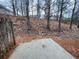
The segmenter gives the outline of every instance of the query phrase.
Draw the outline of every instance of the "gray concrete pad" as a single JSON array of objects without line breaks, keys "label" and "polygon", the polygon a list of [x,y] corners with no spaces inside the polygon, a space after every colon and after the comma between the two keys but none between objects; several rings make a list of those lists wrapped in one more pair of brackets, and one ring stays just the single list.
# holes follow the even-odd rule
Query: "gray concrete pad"
[{"label": "gray concrete pad", "polygon": [[9,59],[75,59],[75,57],[74,57],[70,54],[63,48],[58,44],[54,41],[52,39],[48,38],[49,39],[45,39],[37,40],[27,43],[22,44],[17,47],[14,52],[10,57]]}]

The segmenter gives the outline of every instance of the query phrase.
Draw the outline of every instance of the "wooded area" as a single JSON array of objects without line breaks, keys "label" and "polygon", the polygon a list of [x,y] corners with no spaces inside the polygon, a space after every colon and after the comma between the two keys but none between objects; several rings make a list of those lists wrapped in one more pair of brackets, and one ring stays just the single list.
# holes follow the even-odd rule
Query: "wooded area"
[{"label": "wooded area", "polygon": [[[5,51],[4,53],[2,49],[2,52],[1,51],[2,48],[3,50],[3,46],[6,50],[8,46],[10,46],[9,44],[15,45],[19,45],[19,44],[31,41],[36,39],[45,38],[51,38],[59,44],[75,57],[78,58],[79,58],[79,45],[78,47],[79,43],[79,1],[77,0],[8,0],[9,4],[8,6],[12,12],[12,14],[6,14],[8,15],[2,14],[6,16],[4,16],[0,18],[1,22],[0,20],[0,32],[1,36],[0,47],[1,47],[0,52],[5,54]],[[9,40],[12,40],[10,44]],[[3,55],[1,54],[0,54],[1,57]]]},{"label": "wooded area", "polygon": [[[18,16],[20,12],[22,16],[26,16],[28,20],[28,22],[27,22],[29,29],[31,27],[30,22],[29,16],[31,16],[32,15],[32,18],[33,17],[36,15],[33,15],[34,11],[33,10],[34,7],[36,7],[37,10],[34,10],[37,11],[37,15],[36,18],[37,16],[40,20],[40,18],[42,14],[41,15],[41,11],[42,9],[45,13],[44,17],[47,19],[47,29],[51,30],[50,29],[50,21],[51,17],[55,16],[57,19],[59,23],[58,28],[60,29],[58,30],[60,33],[61,29],[61,21],[66,18],[64,15],[67,14],[67,16],[70,11],[73,13],[71,13],[71,17],[68,18],[72,18],[68,20],[72,20],[70,22],[70,27],[68,28],[72,29],[72,25],[74,22],[75,21],[78,23],[76,23],[79,27],[79,23],[77,21],[79,21],[78,19],[79,17],[78,16],[79,10],[78,12],[79,8],[78,6],[79,2],[78,4],[79,1],[75,0],[71,1],[72,0],[52,0],[54,1],[50,0],[42,0],[44,1],[40,0],[35,1],[37,2],[36,5],[34,5],[34,0],[17,0],[19,1],[15,0],[11,0],[13,11],[14,15],[17,16]],[[30,12],[30,10],[32,14],[31,14],[31,15],[29,14]],[[71,8],[71,9],[68,8],[72,7]],[[74,2],[73,4],[71,3]],[[31,6],[31,10],[30,9]],[[52,12],[53,11],[55,12]]]}]

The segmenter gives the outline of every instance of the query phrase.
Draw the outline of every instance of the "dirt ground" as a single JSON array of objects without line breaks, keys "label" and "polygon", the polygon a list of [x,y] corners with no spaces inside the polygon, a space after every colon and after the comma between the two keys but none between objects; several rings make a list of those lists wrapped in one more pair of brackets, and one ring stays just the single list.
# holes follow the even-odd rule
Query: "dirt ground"
[{"label": "dirt ground", "polygon": [[16,44],[19,45],[20,43],[29,42],[35,39],[48,38],[52,38],[54,40],[63,47],[70,53],[75,57],[78,59],[79,59],[79,29],[75,27],[77,26],[75,25],[74,24],[72,30],[69,29],[69,24],[63,24],[62,22],[62,26],[61,29],[62,27],[60,34],[58,31],[58,22],[56,21],[52,21],[51,19],[50,24],[51,31],[49,31],[46,27],[46,20],[41,20],[33,19],[32,17],[31,21],[30,25],[31,23],[31,30],[30,30],[28,35],[27,31],[27,27],[28,27],[26,23],[26,19],[25,19],[21,17],[17,17],[17,19],[15,18],[11,18],[14,20],[12,20],[14,24],[14,28],[16,41]]}]

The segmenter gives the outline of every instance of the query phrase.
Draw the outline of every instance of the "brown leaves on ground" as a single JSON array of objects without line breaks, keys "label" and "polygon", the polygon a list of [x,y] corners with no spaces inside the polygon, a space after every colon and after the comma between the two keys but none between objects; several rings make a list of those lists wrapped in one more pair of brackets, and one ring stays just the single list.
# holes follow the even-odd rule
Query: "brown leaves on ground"
[{"label": "brown leaves on ground", "polygon": [[70,53],[75,57],[78,59],[79,59],[79,39],[78,41],[76,40],[56,40],[57,44],[58,43],[63,47]]},{"label": "brown leaves on ground", "polygon": [[69,25],[67,24],[62,23],[61,29],[62,27],[61,31],[62,30],[59,34],[58,29],[58,22],[56,21],[52,21],[51,19],[50,23],[51,31],[47,31],[49,30],[46,28],[47,23],[46,20],[39,20],[35,19],[37,20],[31,18],[31,23],[32,27],[30,31],[30,34],[27,33],[27,29],[26,18],[24,20],[24,17],[17,17],[13,18],[12,22],[13,21],[15,26],[14,26],[16,41],[17,45],[21,44],[22,43],[28,42],[36,39],[47,38],[52,38],[54,40],[64,48],[70,53],[78,59],[79,59],[79,29],[76,28],[76,25],[73,25],[73,30],[71,30],[69,29]]}]

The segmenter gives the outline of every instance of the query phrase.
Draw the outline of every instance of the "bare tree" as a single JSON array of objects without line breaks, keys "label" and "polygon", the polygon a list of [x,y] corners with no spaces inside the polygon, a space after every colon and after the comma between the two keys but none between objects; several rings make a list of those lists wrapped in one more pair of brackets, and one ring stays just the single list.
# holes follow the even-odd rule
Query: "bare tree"
[{"label": "bare tree", "polygon": [[59,33],[61,30],[61,23],[62,17],[63,13],[62,15],[63,11],[63,7],[64,3],[63,5],[64,0],[62,0],[61,3],[60,15],[59,18],[59,27],[58,25],[59,29]]},{"label": "bare tree", "polygon": [[16,15],[15,4],[15,0],[11,0],[13,12],[14,15]]},{"label": "bare tree", "polygon": [[48,15],[47,20],[47,27],[50,31],[50,8],[51,2],[50,4],[51,0],[48,0],[48,5],[47,3],[48,9],[47,13],[48,11],[47,17]]},{"label": "bare tree", "polygon": [[15,6],[16,16],[18,16],[19,10],[18,6],[18,2],[19,1],[15,0]]},{"label": "bare tree", "polygon": [[27,23],[28,28],[27,30],[28,32],[31,28],[29,15],[29,0],[25,0],[26,4],[26,11]]},{"label": "bare tree", "polygon": [[[57,22],[59,20],[59,16],[60,8],[60,2],[61,1],[57,0],[55,2],[54,0],[54,5],[56,5],[57,8],[58,9],[53,12],[57,11],[56,12]],[[53,6],[53,7],[54,7],[55,6]]]},{"label": "bare tree", "polygon": [[27,8],[26,10],[27,6],[27,2],[26,4],[27,0],[20,0],[20,7],[21,15],[23,16],[27,16]]},{"label": "bare tree", "polygon": [[45,1],[44,8],[45,16],[47,19],[47,29],[50,30],[50,15],[51,17],[50,12],[51,4],[51,0],[43,0]]},{"label": "bare tree", "polygon": [[21,0],[21,11],[23,17],[23,1]]},{"label": "bare tree", "polygon": [[68,8],[69,3],[70,5],[70,0],[56,0],[57,12],[58,13],[57,16],[58,17],[57,20],[59,20],[59,26],[58,24],[59,31],[60,33],[61,29],[61,22],[63,19],[64,14]]},{"label": "bare tree", "polygon": [[37,17],[40,18],[40,0],[37,0]]},{"label": "bare tree", "polygon": [[31,6],[32,10],[32,18],[33,16],[33,4],[34,0],[31,0],[31,2],[32,8]]},{"label": "bare tree", "polygon": [[71,21],[70,25],[70,29],[72,29],[72,26],[74,18],[75,11],[77,2],[77,0],[73,0],[76,2],[74,2],[74,6],[72,12]]}]

